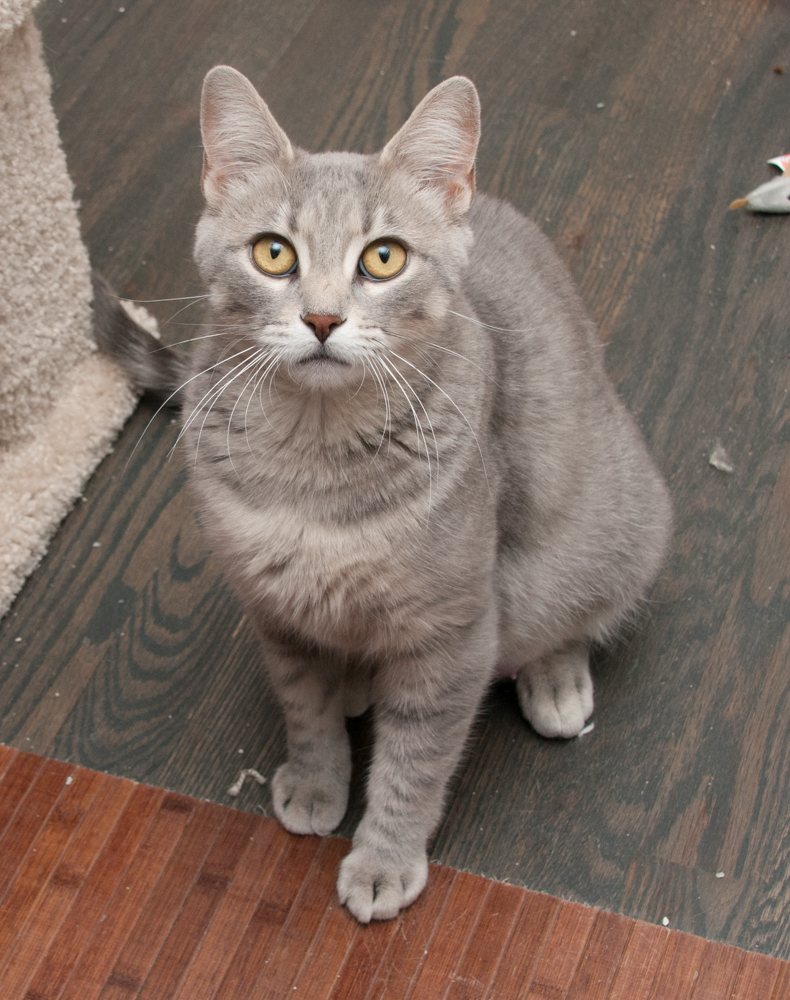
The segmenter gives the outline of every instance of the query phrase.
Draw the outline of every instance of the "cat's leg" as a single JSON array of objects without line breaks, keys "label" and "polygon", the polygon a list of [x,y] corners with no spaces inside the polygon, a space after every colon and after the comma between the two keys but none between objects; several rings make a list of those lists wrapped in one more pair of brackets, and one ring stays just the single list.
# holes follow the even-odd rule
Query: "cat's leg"
[{"label": "cat's leg", "polygon": [[267,665],[285,715],[289,758],[276,772],[272,781],[272,794],[275,813],[285,828],[294,833],[326,835],[337,827],[346,812],[351,771],[350,745],[345,727],[342,666],[326,663],[310,655],[301,655],[281,647],[266,644]]},{"label": "cat's leg", "polygon": [[522,713],[537,732],[546,737],[559,737],[568,738],[578,735],[593,711],[593,689],[589,666],[589,651],[586,643],[574,642],[560,650],[546,655],[523,666],[518,670],[516,681],[517,691]]},{"label": "cat's leg", "polygon": [[381,668],[374,681],[375,724],[375,751],[367,785],[367,810],[355,833],[352,852],[342,862],[338,880],[338,896],[360,922],[392,918],[419,895],[428,877],[426,843],[441,819],[447,783],[457,765],[477,709],[489,681],[495,655],[496,637],[492,618],[464,635],[462,640]]}]

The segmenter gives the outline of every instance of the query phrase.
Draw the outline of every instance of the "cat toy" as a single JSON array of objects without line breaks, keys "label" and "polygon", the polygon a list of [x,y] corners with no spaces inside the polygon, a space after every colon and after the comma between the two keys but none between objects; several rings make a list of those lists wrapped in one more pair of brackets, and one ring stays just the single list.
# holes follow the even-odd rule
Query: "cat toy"
[{"label": "cat toy", "polygon": [[784,213],[790,213],[790,153],[772,159],[766,162],[779,168],[782,174],[756,188],[745,197],[734,200],[730,205],[731,211],[745,207],[757,212]]}]

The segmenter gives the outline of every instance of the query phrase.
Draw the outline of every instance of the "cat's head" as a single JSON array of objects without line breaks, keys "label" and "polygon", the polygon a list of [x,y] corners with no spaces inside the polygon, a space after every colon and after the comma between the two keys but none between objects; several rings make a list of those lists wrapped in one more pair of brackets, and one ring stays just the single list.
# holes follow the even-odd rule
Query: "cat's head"
[{"label": "cat's head", "polygon": [[378,357],[385,372],[388,354],[412,355],[421,342],[435,337],[466,270],[472,235],[465,217],[474,196],[474,163],[479,135],[479,102],[472,82],[457,76],[432,89],[380,154],[326,153],[312,155],[294,147],[250,82],[234,69],[220,65],[209,72],[204,83],[201,112],[204,159],[202,183],[206,207],[197,229],[195,256],[216,306],[252,335],[261,347],[280,359],[293,380],[308,389],[331,388],[358,383],[366,361]]}]

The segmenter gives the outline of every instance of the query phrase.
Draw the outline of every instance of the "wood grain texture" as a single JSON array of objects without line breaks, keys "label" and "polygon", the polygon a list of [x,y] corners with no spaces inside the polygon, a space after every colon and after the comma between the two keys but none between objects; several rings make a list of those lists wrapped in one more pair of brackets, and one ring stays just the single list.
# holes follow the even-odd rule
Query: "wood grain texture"
[{"label": "wood grain texture", "polygon": [[557,914],[557,918],[534,974],[530,988],[524,994],[531,1000],[552,1000],[556,997],[566,995],[576,974],[596,917],[595,911],[575,903],[564,903]]},{"label": "wood grain texture", "polygon": [[198,948],[203,944],[205,934],[214,921],[215,915],[241,860],[247,853],[257,827],[255,820],[251,815],[235,812],[226,817],[226,821],[209,854],[193,882],[177,916],[138,994],[142,1000],[170,1000],[180,993],[182,983]]},{"label": "wood grain texture", "polygon": [[15,1000],[23,995],[33,976],[42,955],[46,955],[73,907],[77,896],[116,826],[132,794],[132,786],[120,779],[104,777],[84,821],[63,855],[38,899],[29,920],[19,931],[13,948],[5,959],[5,993],[7,1000]]},{"label": "wood grain texture", "polygon": [[790,996],[790,965],[787,963],[783,963],[778,975],[772,996],[772,1000],[784,1000]]},{"label": "wood grain texture", "polygon": [[411,990],[410,997],[414,1000],[430,1000],[443,996],[448,984],[454,984],[459,977],[464,960],[473,944],[476,929],[486,909],[486,905],[493,886],[484,882],[479,877],[461,872],[457,877],[448,898],[442,917],[442,934],[434,940]]},{"label": "wood grain texture", "polygon": [[695,984],[698,978],[706,943],[701,939],[685,935],[670,935],[668,942],[655,978],[653,989],[654,995],[671,997],[681,994]]},{"label": "wood grain texture", "polygon": [[[189,250],[200,205],[197,105],[201,77],[212,63],[228,61],[249,75],[295,142],[312,149],[375,150],[430,87],[452,73],[468,73],[480,87],[484,118],[477,181],[535,218],[556,242],[606,340],[609,369],[670,482],[677,516],[672,553],[639,629],[596,657],[596,731],[563,746],[537,737],[523,723],[509,685],[495,687],[487,700],[432,847],[433,860],[649,921],[790,958],[790,448],[787,413],[790,248],[786,218],[727,212],[728,203],[771,176],[763,161],[786,150],[790,71],[790,18],[786,2],[574,0],[296,0],[292,2],[136,0],[124,12],[95,0],[43,1],[37,12],[54,81],[54,102],[93,262],[126,294],[148,300],[200,293]],[[177,428],[144,401],[53,541],[49,553],[0,626],[0,741],[221,803],[242,765],[270,776],[285,754],[285,731],[251,630],[207,550],[192,514],[182,457],[168,458]],[[8,762],[9,798],[0,802],[0,834],[11,835],[16,809],[34,791],[42,765],[22,756]],[[369,719],[351,725],[356,773],[343,834],[350,834],[364,807],[362,779],[372,737]],[[200,305],[152,303],[170,342],[200,334]],[[629,938],[611,989],[621,993],[638,954],[650,961],[666,936]],[[346,949],[341,979],[362,940],[331,914],[319,933]],[[270,809],[269,791],[247,786],[235,804],[243,810]],[[717,438],[726,446],[737,471],[728,477],[707,465]],[[0,878],[12,877],[30,845],[19,842],[7,862],[0,851]],[[257,887],[238,885],[239,905],[246,912]],[[183,981],[195,995],[194,957]],[[507,979],[503,957],[491,988]],[[230,964],[205,974],[234,977]]]},{"label": "wood grain texture", "polygon": [[374,978],[367,1000],[396,1000],[409,995],[436,938],[442,931],[445,925],[445,912],[458,875],[450,868],[430,866],[427,890],[405,913]]},{"label": "wood grain texture", "polygon": [[289,838],[278,861],[278,868],[272,874],[232,958],[230,965],[216,994],[218,1000],[243,1000],[254,995],[254,987],[266,965],[270,963],[273,947],[286,922],[304,880],[313,867],[321,843],[317,837]]},{"label": "wood grain texture", "polygon": [[3,778],[4,795],[0,801],[0,845],[18,809],[18,808],[44,764],[44,759],[26,754],[17,754],[4,747],[4,755],[8,760],[8,764],[4,771]]},{"label": "wood grain texture", "polygon": [[143,984],[148,984],[153,965],[159,956],[184,905],[184,901],[199,875],[205,859],[218,837],[228,817],[220,807],[200,802],[194,806],[176,846],[158,877],[154,888],[138,915],[136,921],[111,969],[106,983],[99,996],[99,1000],[120,1000],[129,995],[139,995]]},{"label": "wood grain texture", "polygon": [[445,1000],[486,1000],[490,995],[491,983],[499,967],[524,903],[524,894],[519,888],[501,883],[495,883],[486,897],[465,953],[450,978],[450,984],[443,996]]},{"label": "wood grain texture", "polygon": [[[23,927],[39,906],[40,900],[74,835],[91,806],[102,783],[102,776],[92,773],[81,781],[65,788],[56,807],[47,818],[45,825],[34,841],[24,862],[23,870],[17,873],[0,906],[0,963],[6,963],[10,952]],[[20,821],[28,815],[25,809],[20,815]]]},{"label": "wood grain texture", "polygon": [[130,795],[128,804],[104,849],[100,853],[74,901],[72,911],[80,915],[80,920],[65,920],[48,949],[31,957],[35,972],[24,996],[41,1000],[58,1000],[75,969],[79,964],[92,940],[97,927],[134,860],[139,864],[139,851],[144,837],[155,817],[165,793],[145,786],[136,786]]},{"label": "wood grain texture", "polygon": [[274,944],[266,965],[261,969],[257,980],[250,991],[250,996],[268,1000],[280,1000],[298,979],[311,944],[318,934],[330,911],[330,905],[337,902],[335,895],[336,870],[346,851],[345,843],[336,839],[328,839],[324,841],[292,907],[287,920]]},{"label": "wood grain texture", "polygon": [[624,952],[634,927],[634,922],[610,913],[600,912],[596,916],[583,953],[567,996],[568,1000],[605,1000],[609,995]]},{"label": "wood grain texture", "polygon": [[375,923],[359,928],[347,953],[345,961],[327,995],[332,1000],[355,1000],[359,997],[366,997],[380,978],[379,971],[391,946],[397,939],[406,916],[402,914],[394,920],[382,923]]},{"label": "wood grain texture", "polygon": [[214,996],[235,958],[235,950],[267,887],[270,878],[284,851],[289,838],[282,829],[273,824],[262,825],[258,823],[247,850],[205,936],[199,953],[195,957],[177,995],[180,1000],[200,1000],[208,995]]},{"label": "wood grain texture", "polygon": [[[0,745],[0,781],[4,779],[6,772],[18,755],[16,751],[11,747]],[[3,830],[0,827],[0,832]]]},{"label": "wood grain texture", "polygon": [[622,957],[611,988],[608,1000],[648,1000],[652,999],[657,974],[661,966],[672,933],[664,928],[640,921],[635,921],[624,953]]},{"label": "wood grain texture", "polygon": [[37,839],[67,787],[66,780],[73,775],[74,767],[55,761],[45,761],[37,777],[21,801],[0,840],[0,904],[5,903],[19,871]]},{"label": "wood grain texture", "polygon": [[62,1000],[95,1000],[106,986],[122,985],[121,973],[116,975],[114,984],[109,981],[132,933],[162,874],[166,868],[197,805],[184,797],[169,794],[164,796],[156,816],[134,856],[134,862],[127,870],[128,877],[116,884],[114,895],[97,922],[88,945],[70,976],[61,995]]},{"label": "wood grain texture", "polygon": [[519,919],[511,935],[490,990],[491,1000],[502,1000],[518,992],[525,993],[532,985],[536,969],[541,961],[561,910],[561,902],[546,895],[530,894],[524,901]]},{"label": "wood grain texture", "polygon": [[[340,906],[334,891],[335,868],[350,844],[340,838],[302,838],[286,835],[275,821],[75,767],[67,792],[42,825],[35,811],[16,813],[19,829],[28,824],[38,833],[8,888],[0,923],[5,938],[16,941],[0,962],[0,996],[5,1000],[58,1000],[63,997],[214,1000],[230,996],[242,1000],[295,995],[310,1000],[416,1000],[420,997],[513,1000],[532,996],[555,1000],[703,1000],[786,1000],[788,963],[435,865],[423,896],[395,920],[362,927]],[[81,817],[56,867],[50,864],[68,814]],[[0,798],[14,778],[9,767],[0,778]]]},{"label": "wood grain texture", "polygon": [[754,997],[773,996],[782,970],[782,963],[749,952],[743,958],[731,996],[731,1000],[744,1000],[748,997]]},{"label": "wood grain texture", "polygon": [[730,997],[744,956],[742,952],[727,946],[711,942],[705,948],[699,975],[694,987],[693,1000],[717,1000],[724,997]]},{"label": "wood grain texture", "polygon": [[333,987],[347,958],[358,929],[357,924],[337,901],[333,901],[327,909],[323,926],[311,943],[298,975],[293,983],[300,996],[327,997]]}]

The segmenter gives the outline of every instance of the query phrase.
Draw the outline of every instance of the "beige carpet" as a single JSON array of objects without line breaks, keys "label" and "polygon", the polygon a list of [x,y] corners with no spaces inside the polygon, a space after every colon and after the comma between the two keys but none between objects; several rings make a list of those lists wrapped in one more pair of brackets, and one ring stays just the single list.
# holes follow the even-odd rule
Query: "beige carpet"
[{"label": "beige carpet", "polygon": [[25,580],[44,554],[50,539],[133,408],[136,400],[114,364],[97,354],[91,338],[91,290],[88,254],[81,240],[76,205],[50,99],[51,81],[43,59],[41,40],[30,13],[37,0],[0,0],[0,616],[5,613]]}]

